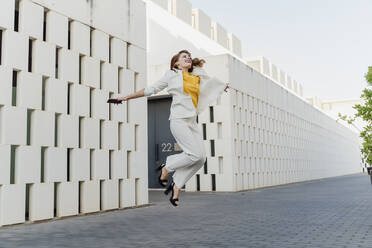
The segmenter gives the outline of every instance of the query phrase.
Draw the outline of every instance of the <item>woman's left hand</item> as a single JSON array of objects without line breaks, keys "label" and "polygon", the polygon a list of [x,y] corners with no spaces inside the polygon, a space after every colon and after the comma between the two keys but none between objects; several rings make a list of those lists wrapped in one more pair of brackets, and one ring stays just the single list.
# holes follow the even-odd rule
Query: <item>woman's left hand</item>
[{"label": "woman's left hand", "polygon": [[227,89],[230,88],[230,84],[228,83],[227,83],[225,88],[224,91],[227,92]]}]

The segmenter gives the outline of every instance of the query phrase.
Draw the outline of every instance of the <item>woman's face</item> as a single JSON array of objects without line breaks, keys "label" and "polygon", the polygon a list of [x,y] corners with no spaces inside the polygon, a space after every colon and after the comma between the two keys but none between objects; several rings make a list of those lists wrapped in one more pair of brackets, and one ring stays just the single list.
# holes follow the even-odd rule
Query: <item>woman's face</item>
[{"label": "woman's face", "polygon": [[177,62],[176,61],[176,65],[177,65],[179,69],[187,69],[191,68],[192,64],[192,60],[189,54],[185,53],[181,53],[181,54]]}]

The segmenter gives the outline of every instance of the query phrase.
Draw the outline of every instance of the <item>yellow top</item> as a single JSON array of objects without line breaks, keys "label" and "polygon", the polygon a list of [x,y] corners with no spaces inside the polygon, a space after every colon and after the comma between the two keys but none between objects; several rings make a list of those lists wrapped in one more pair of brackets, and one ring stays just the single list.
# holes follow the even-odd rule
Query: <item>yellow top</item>
[{"label": "yellow top", "polygon": [[184,92],[190,95],[194,104],[195,108],[197,107],[199,92],[199,87],[200,79],[199,77],[187,72],[183,72],[183,86]]}]

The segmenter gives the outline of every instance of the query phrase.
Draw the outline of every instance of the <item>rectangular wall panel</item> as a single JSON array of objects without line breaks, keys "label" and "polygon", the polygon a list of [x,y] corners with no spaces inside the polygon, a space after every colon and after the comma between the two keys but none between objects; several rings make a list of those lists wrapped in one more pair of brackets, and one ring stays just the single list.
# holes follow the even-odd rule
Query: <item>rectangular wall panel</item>
[{"label": "rectangular wall panel", "polygon": [[2,7],[0,10],[0,28],[3,29],[11,29],[11,31],[14,27],[14,23],[15,7],[15,0],[2,0],[2,4],[1,2]]}]

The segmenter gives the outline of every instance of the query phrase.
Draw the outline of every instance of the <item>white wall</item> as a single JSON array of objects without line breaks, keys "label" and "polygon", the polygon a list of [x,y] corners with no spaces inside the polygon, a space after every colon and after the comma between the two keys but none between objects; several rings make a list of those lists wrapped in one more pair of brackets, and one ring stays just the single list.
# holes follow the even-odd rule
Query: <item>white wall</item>
[{"label": "white wall", "polygon": [[[203,57],[212,55],[229,53],[232,54],[227,48],[227,38],[226,41],[226,47],[224,47],[197,30],[190,25],[181,20],[175,16],[170,15],[168,11],[165,10],[156,4],[149,0],[150,1],[146,1],[147,5],[147,27],[148,25],[147,34],[148,40],[147,44],[148,58],[148,65],[151,66],[156,65],[169,64],[171,57],[179,51],[185,49],[189,50],[192,54],[193,57]],[[154,80],[149,77],[150,82]]]},{"label": "white wall", "polygon": [[[204,142],[207,153],[207,164],[196,173],[186,185],[186,191],[196,191],[198,183],[201,191],[211,191],[214,185],[216,191],[236,191],[284,184],[349,174],[360,172],[360,155],[358,135],[334,120],[318,108],[311,105],[292,91],[285,88],[238,60],[228,55],[207,56],[205,67],[207,73],[225,82],[230,82],[231,86],[229,93],[225,93],[205,111],[199,115],[198,127],[202,130],[206,126],[206,138]],[[167,69],[167,65],[152,66],[150,70],[151,77],[159,79]],[[165,89],[160,94],[168,94]],[[209,116],[213,112],[213,121]]]},{"label": "white wall", "polygon": [[[172,16],[160,7],[148,1],[148,52],[149,77],[148,84],[152,83],[162,75],[168,67],[171,56],[185,48],[191,51],[194,57],[207,57],[207,62],[205,67],[209,74],[231,84],[232,88],[229,94],[223,94],[210,108],[199,116],[199,128],[206,126],[206,140],[204,140],[207,152],[207,168],[202,168],[186,185],[186,190],[195,191],[198,179],[201,191],[210,191],[214,180],[217,191],[234,191],[315,179],[359,172],[359,141],[357,135],[338,123],[318,109],[313,107],[287,87],[287,74],[278,68],[278,82],[272,80],[273,72],[270,61],[261,57],[250,65],[257,68],[257,72],[225,48],[221,38],[218,44],[177,18]],[[214,112],[214,120],[210,120],[210,111]],[[166,94],[165,90],[158,94]]]},{"label": "white wall", "polygon": [[[146,86],[146,61],[146,27],[145,6],[142,1],[134,0],[125,1],[47,0],[22,0],[19,4],[19,32],[13,29],[15,0],[1,0],[0,5],[1,18],[0,27],[2,34],[0,76],[1,84],[0,93],[0,225],[5,225],[66,216],[141,205],[148,203],[147,180],[147,99],[141,99],[115,106],[105,103],[110,96],[124,96]],[[46,14],[45,41],[43,37],[45,10]],[[29,212],[29,217],[25,220],[25,212]],[[29,40],[33,52],[29,52]],[[16,87],[12,79],[16,75]]]},{"label": "white wall", "polygon": [[[228,94],[224,93],[220,99],[213,105],[214,123],[209,120],[209,110],[199,115],[199,125],[207,124],[207,138],[205,144],[208,152],[207,163],[208,174],[204,174],[204,167],[186,184],[186,189],[191,191],[195,190],[198,176],[202,190],[210,191],[212,187],[212,178],[215,177],[217,191],[230,191],[250,189],[316,179],[360,172],[360,156],[358,135],[325,114],[291,92],[252,69],[248,66],[228,55],[208,56],[205,68],[209,74],[217,77],[221,80],[231,83],[232,88]],[[215,153],[212,157],[211,146],[212,139],[215,144]]]},{"label": "white wall", "polygon": [[235,54],[239,57],[243,56],[242,55],[242,49],[241,42],[234,34],[230,33],[229,35],[228,33],[228,37],[230,45],[229,49]]},{"label": "white wall", "polygon": [[272,77],[271,73],[272,71],[270,65],[271,64],[268,59],[262,56],[254,58],[247,60],[247,64],[254,69],[259,72],[270,78]]},{"label": "white wall", "polygon": [[195,16],[196,20],[195,19],[196,28],[197,30],[205,35],[210,38],[211,38],[211,28],[212,22],[210,18],[205,12],[200,9],[193,9],[193,15]]},{"label": "white wall", "polygon": [[227,49],[228,49],[228,37],[226,29],[220,24],[216,22],[212,22],[212,26],[214,35],[212,35],[215,41],[222,46]]},{"label": "white wall", "polygon": [[286,86],[286,73],[282,70],[280,70],[280,81],[279,79],[280,83],[281,84],[284,86]]},{"label": "white wall", "polygon": [[260,59],[253,59],[255,60],[251,60],[247,61],[247,65],[248,65],[252,68],[261,73],[262,73],[262,64]]},{"label": "white wall", "polygon": [[[357,110],[352,107],[358,104],[363,105],[363,103],[362,99],[345,99],[341,100],[327,101],[322,101],[321,104],[321,109],[326,113],[336,120],[339,119],[338,114],[341,113],[342,115],[346,115],[352,117],[356,114]],[[367,123],[361,119],[359,118],[355,120],[354,125],[346,124],[348,123],[342,120],[339,120],[340,123],[343,124],[358,133],[365,127]]]},{"label": "white wall", "polygon": [[274,64],[270,63],[270,71],[271,77],[272,77],[274,81],[279,82],[279,73],[278,69]]},{"label": "white wall", "polygon": [[192,7],[191,3],[187,0],[172,0],[174,5],[174,13],[176,17],[190,25],[192,24]]},{"label": "white wall", "polygon": [[291,75],[290,77],[287,73],[286,78],[286,85],[288,89],[293,90],[292,80]]},{"label": "white wall", "polygon": [[157,4],[161,7],[166,10],[168,10],[169,6],[169,1],[171,0],[152,0],[153,2]]},{"label": "white wall", "polygon": [[315,107],[319,109],[322,109],[322,104],[321,106],[322,100],[320,98],[315,96],[315,97],[306,98],[306,99],[309,103],[310,104]]},{"label": "white wall", "polygon": [[297,82],[298,81],[293,80],[291,76],[282,70],[272,63],[266,58],[262,56],[260,56],[255,58],[251,58],[246,61],[246,64],[258,72],[259,72],[275,82],[292,91],[299,96],[303,97],[303,92],[302,85]]}]

